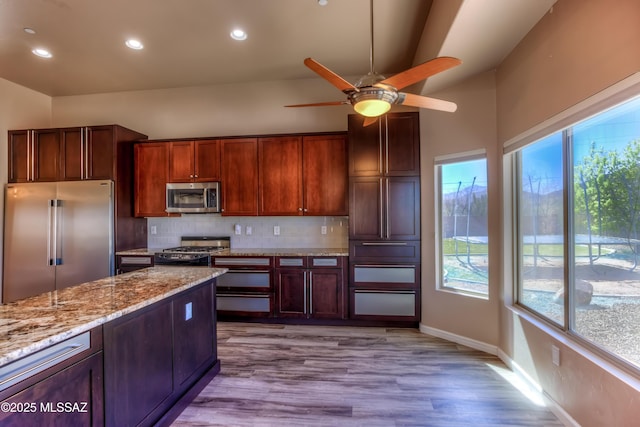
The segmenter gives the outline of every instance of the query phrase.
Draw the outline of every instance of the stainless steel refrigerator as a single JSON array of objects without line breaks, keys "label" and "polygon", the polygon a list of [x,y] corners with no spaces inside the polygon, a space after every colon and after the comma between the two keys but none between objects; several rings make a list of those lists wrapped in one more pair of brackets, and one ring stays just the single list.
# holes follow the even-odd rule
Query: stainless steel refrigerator
[{"label": "stainless steel refrigerator", "polygon": [[7,184],[5,194],[3,302],[8,302],[50,291],[56,290],[112,275],[114,271],[114,213],[113,182],[109,180],[99,181],[71,181],[63,182]]}]

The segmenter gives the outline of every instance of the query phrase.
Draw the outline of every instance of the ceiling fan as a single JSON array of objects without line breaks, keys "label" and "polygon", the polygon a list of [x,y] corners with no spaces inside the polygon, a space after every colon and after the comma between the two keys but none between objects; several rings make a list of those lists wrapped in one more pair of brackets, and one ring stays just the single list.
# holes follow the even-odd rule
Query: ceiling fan
[{"label": "ceiling fan", "polygon": [[293,105],[289,105],[285,107],[313,107],[317,106],[352,105],[355,111],[365,117],[364,126],[374,123],[378,117],[388,112],[392,104],[403,105],[449,112],[455,112],[458,106],[452,102],[409,93],[399,92],[399,90],[446,70],[461,64],[459,59],[451,57],[438,57],[387,78],[375,72],[374,67],[373,10],[373,0],[370,0],[370,30],[371,34],[370,55],[370,71],[357,82],[352,84],[311,58],[306,58],[303,63],[313,71],[347,95],[347,100]]}]

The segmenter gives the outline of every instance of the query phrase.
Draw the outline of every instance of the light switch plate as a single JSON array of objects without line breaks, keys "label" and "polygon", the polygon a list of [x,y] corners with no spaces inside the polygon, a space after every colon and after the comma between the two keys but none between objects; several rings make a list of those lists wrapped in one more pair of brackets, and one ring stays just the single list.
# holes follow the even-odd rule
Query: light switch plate
[{"label": "light switch plate", "polygon": [[274,235],[280,235],[280,226],[275,225],[273,229]]}]

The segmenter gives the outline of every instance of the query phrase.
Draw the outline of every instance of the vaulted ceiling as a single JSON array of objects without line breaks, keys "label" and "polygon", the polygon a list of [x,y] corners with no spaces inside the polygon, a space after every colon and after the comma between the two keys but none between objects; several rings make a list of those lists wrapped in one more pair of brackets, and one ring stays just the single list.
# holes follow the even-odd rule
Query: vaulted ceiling
[{"label": "vaulted ceiling", "polygon": [[[0,77],[51,96],[56,96],[264,81],[316,78],[315,74],[303,65],[304,58],[311,57],[342,76],[360,76],[369,72],[370,52],[369,0],[330,0],[323,6],[312,0],[0,0]],[[552,6],[555,0],[374,0],[374,38],[376,71],[389,76],[436,56],[454,56],[462,59],[463,65],[431,78],[420,91],[429,92],[474,74],[495,68],[505,56]],[[237,41],[230,38],[230,32],[239,26],[247,32],[247,40]],[[124,41],[134,37],[144,44],[144,50],[133,50],[126,47]],[[31,51],[37,48],[46,48],[54,57],[46,59],[35,56]]]}]

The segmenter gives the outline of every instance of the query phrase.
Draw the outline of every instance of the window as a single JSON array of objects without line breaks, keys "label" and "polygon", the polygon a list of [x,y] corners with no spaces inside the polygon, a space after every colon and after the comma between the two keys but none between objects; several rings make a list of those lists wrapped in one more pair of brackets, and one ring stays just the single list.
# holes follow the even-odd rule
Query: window
[{"label": "window", "polygon": [[640,269],[638,253],[640,249],[640,98],[636,98],[607,110],[519,150],[516,157],[517,302],[568,331],[631,364],[640,367]]},{"label": "window", "polygon": [[485,158],[448,163],[437,165],[439,187],[438,195],[439,237],[438,241],[439,267],[439,288],[460,291],[473,294],[488,295],[488,268],[489,264],[488,243],[487,163]]}]

